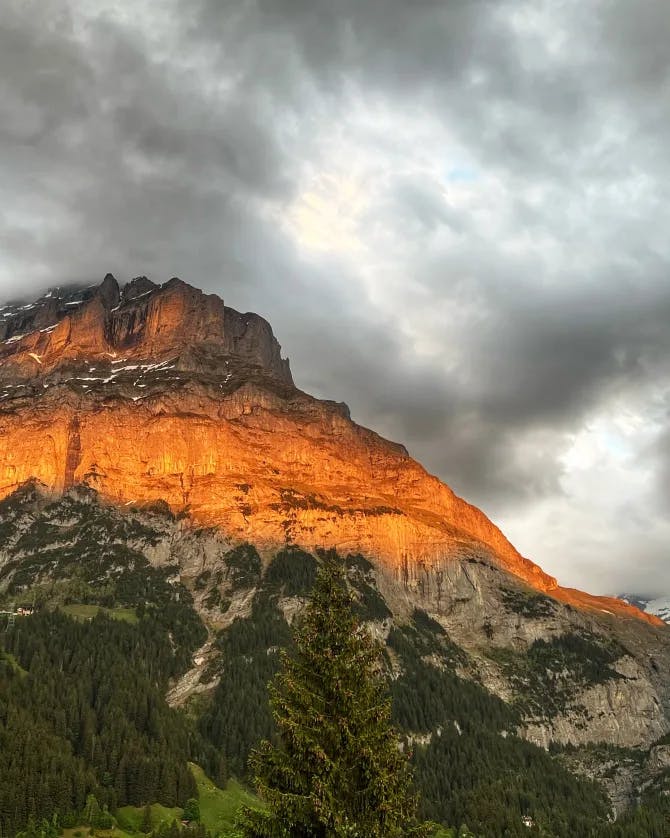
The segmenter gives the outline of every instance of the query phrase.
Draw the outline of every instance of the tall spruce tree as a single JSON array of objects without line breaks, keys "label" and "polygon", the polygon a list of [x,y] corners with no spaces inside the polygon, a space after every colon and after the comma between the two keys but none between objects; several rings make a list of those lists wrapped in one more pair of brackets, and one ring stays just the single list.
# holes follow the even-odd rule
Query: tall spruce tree
[{"label": "tall spruce tree", "polygon": [[283,654],[282,667],[270,689],[270,700],[277,731],[275,742],[264,742],[251,756],[250,762],[259,793],[267,808],[263,811],[245,811],[243,833],[248,838],[372,838],[428,835],[428,828],[417,822],[415,797],[407,760],[400,750],[398,738],[390,723],[391,707],[380,665],[380,650],[355,617],[342,563],[334,554],[325,557],[311,600],[297,626],[294,655]]}]

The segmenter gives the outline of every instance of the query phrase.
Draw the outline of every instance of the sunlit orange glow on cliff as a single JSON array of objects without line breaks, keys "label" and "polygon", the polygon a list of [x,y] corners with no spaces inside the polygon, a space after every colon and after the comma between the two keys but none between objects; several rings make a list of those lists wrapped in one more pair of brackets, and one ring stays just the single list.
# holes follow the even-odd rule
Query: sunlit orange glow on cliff
[{"label": "sunlit orange glow on cliff", "polygon": [[33,477],[55,492],[83,481],[117,504],[166,500],[174,511],[186,510],[198,524],[221,527],[231,538],[250,541],[268,548],[291,541],[307,548],[333,547],[343,552],[362,551],[398,577],[417,584],[424,573],[439,573],[446,563],[463,558],[491,560],[536,589],[579,607],[656,620],[618,601],[597,598],[558,587],[555,580],[519,554],[482,512],[461,499],[409,457],[404,449],[351,422],[344,406],[317,400],[295,389],[268,324],[254,315],[237,315],[214,296],[206,296],[178,281],[124,300],[109,280],[105,288],[71,315],[0,347],[0,496],[5,496]]}]

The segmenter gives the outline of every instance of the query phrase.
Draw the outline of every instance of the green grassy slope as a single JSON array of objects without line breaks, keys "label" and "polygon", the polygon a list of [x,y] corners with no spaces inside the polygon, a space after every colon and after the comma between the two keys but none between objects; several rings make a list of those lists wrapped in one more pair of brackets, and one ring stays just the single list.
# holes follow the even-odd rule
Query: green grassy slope
[{"label": "green grassy slope", "polygon": [[[201,822],[213,835],[225,838],[235,835],[234,829],[238,813],[242,806],[258,807],[261,801],[235,780],[230,780],[224,789],[219,788],[206,774],[200,766],[191,763],[190,767],[196,782],[200,807]],[[145,810],[141,807],[124,806],[116,811],[117,830],[109,831],[111,837],[140,835]],[[181,820],[183,810],[179,808],[167,808],[155,803],[151,808],[151,821],[154,829],[163,824]],[[75,830],[66,830],[65,838],[73,838]],[[89,831],[88,827],[79,827],[84,837]]]},{"label": "green grassy slope", "polygon": [[111,618],[128,622],[135,625],[138,621],[138,618],[135,609],[119,607],[107,608],[93,604],[69,604],[61,606],[61,610],[67,615],[80,620],[85,620],[94,618],[98,613],[102,613]]},{"label": "green grassy slope", "polygon": [[201,822],[206,828],[215,834],[220,833],[225,834],[234,827],[238,811],[244,805],[251,807],[258,807],[260,803],[259,799],[252,794],[239,783],[231,779],[224,790],[219,788],[210,780],[199,766],[191,764],[191,768],[196,781],[200,806]]}]

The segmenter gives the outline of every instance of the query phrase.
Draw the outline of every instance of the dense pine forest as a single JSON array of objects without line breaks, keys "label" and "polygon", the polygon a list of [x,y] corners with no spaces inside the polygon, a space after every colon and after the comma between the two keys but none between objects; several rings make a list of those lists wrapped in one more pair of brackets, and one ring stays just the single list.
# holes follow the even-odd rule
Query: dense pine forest
[{"label": "dense pine forest", "polygon": [[100,615],[84,624],[58,613],[44,612],[18,622],[5,632],[0,671],[0,747],[3,769],[0,775],[0,827],[3,835],[12,835],[26,824],[29,817],[50,817],[56,812],[65,817],[83,811],[88,796],[94,794],[101,806],[113,811],[121,805],[140,805],[155,801],[168,806],[182,805],[195,794],[195,783],[186,763],[190,760],[203,765],[216,779],[225,780],[223,765],[215,750],[202,739],[183,714],[168,707],[164,697],[167,682],[174,669],[174,656],[168,635],[149,618],[132,625]]}]

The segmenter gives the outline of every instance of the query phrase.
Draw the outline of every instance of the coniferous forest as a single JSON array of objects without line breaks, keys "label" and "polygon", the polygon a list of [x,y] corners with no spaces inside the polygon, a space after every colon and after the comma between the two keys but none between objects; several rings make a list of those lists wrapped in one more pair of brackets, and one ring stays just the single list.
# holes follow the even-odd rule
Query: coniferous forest
[{"label": "coniferous forest", "polygon": [[0,664],[0,752],[3,761],[0,776],[0,828],[3,835],[12,835],[25,825],[30,815],[38,818],[81,813],[90,794],[111,811],[124,804],[139,805],[155,801],[168,806],[182,805],[195,794],[195,784],[187,763],[189,759],[202,765],[220,781],[225,780],[225,769],[214,748],[207,744],[182,713],[169,708],[164,698],[168,679],[173,672],[174,656],[167,633],[149,619],[134,625],[101,616],[83,624],[59,613],[44,612],[18,622],[4,634],[4,647]]}]

